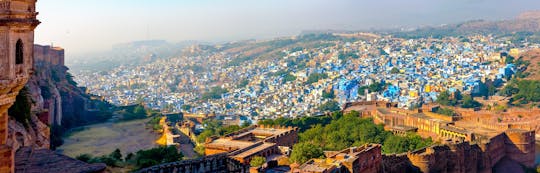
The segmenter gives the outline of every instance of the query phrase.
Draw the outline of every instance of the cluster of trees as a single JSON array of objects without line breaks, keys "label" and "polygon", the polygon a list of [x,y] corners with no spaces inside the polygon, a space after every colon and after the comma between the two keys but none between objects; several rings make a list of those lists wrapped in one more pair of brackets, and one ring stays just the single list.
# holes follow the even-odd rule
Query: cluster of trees
[{"label": "cluster of trees", "polygon": [[[292,75],[290,71],[286,70],[281,70],[279,71],[278,71],[274,73],[270,73],[270,76],[278,76],[283,78],[282,81],[282,83],[285,83],[290,81],[294,81],[298,78],[296,76]],[[291,67],[294,64],[290,64]],[[295,63],[291,61],[289,61],[292,63]]]},{"label": "cluster of trees", "polygon": [[248,56],[244,57],[238,57],[231,60],[227,65],[227,67],[238,66],[239,66],[243,63],[250,61],[254,59],[254,57]]},{"label": "cluster of trees", "polygon": [[437,98],[436,102],[442,105],[449,106],[456,106],[461,103],[461,107],[464,108],[473,108],[480,107],[483,105],[476,100],[475,101],[471,95],[467,95],[463,96],[460,90],[456,90],[453,94],[453,97],[452,95],[449,91],[445,91],[441,92]]},{"label": "cluster of trees", "polygon": [[336,151],[354,146],[358,146],[370,143],[376,143],[383,144],[383,153],[399,153],[419,149],[430,145],[434,142],[430,139],[424,139],[417,135],[413,134],[409,134],[405,136],[394,136],[391,132],[385,131],[383,125],[377,125],[373,123],[371,119],[359,118],[359,112],[352,112],[348,114],[334,117],[329,124],[315,124],[309,129],[299,134],[300,138],[300,142],[293,146],[293,151],[291,154],[291,161],[302,163],[311,158],[316,158],[323,157],[323,152],[321,151],[328,150]]},{"label": "cluster of trees", "polygon": [[22,124],[26,127],[28,127],[30,122],[31,114],[31,100],[29,97],[29,92],[27,87],[24,87],[24,88],[20,90],[13,105],[8,109],[8,115],[9,115],[14,118],[18,122]]},{"label": "cluster of trees", "polygon": [[[509,105],[516,105],[518,106],[524,104],[528,104],[532,102],[540,102],[540,81],[536,80],[531,80],[525,79],[530,73],[525,71],[530,64],[530,61],[523,60],[522,58],[516,59],[510,56],[507,57],[507,62],[512,63],[516,66],[517,70],[512,79],[510,79],[506,86],[502,88],[499,92],[499,94],[504,96],[511,97],[509,100]],[[540,61],[538,64],[540,65]]]},{"label": "cluster of trees", "polygon": [[287,73],[287,75],[286,73],[284,77],[283,75],[283,81],[281,82],[286,83],[290,81],[294,81],[298,78],[290,73]]},{"label": "cluster of trees", "polygon": [[334,94],[333,90],[328,91],[328,93],[325,89],[322,94],[322,97],[328,99],[333,99],[335,98],[335,94]]},{"label": "cluster of trees", "polygon": [[204,143],[205,139],[212,136],[220,136],[237,131],[241,129],[241,127],[237,125],[224,126],[221,121],[212,119],[208,119],[210,120],[205,120],[203,123],[204,129],[197,137],[197,141],[200,143]]},{"label": "cluster of trees", "polygon": [[201,98],[203,100],[217,99],[221,99],[223,94],[228,92],[228,90],[220,87],[212,87],[209,92],[204,93]]},{"label": "cluster of trees", "polygon": [[272,125],[285,126],[289,126],[298,127],[300,132],[302,132],[310,128],[315,125],[325,125],[331,122],[331,120],[340,118],[342,116],[340,112],[335,112],[330,116],[319,116],[315,117],[307,116],[304,117],[291,119],[292,118],[285,118],[281,117],[276,119],[269,119],[259,120],[258,123],[260,125]]},{"label": "cluster of trees", "polygon": [[95,157],[90,154],[83,154],[76,157],[76,159],[89,163],[104,163],[109,166],[114,167],[134,167],[135,170],[144,168],[164,163],[178,161],[182,160],[183,156],[177,149],[175,146],[162,146],[160,147],[154,148],[146,150],[140,150],[135,153],[136,154],[130,153],[124,157],[119,149],[114,150],[113,152],[108,155],[99,156]]},{"label": "cluster of trees", "polygon": [[304,163],[313,158],[321,158],[324,156],[324,152],[322,148],[321,147],[311,143],[299,143],[295,145],[294,144],[293,149],[291,155],[290,160],[297,163]]},{"label": "cluster of trees", "polygon": [[436,113],[448,116],[453,116],[455,115],[455,111],[451,109],[447,108],[439,108],[436,112]]},{"label": "cluster of trees", "polygon": [[328,78],[328,75],[325,73],[313,73],[309,75],[307,80],[306,83],[306,84],[310,84],[318,82],[319,80]]},{"label": "cluster of trees", "polygon": [[511,97],[510,102],[510,104],[514,105],[527,104],[531,102],[539,102],[540,100],[540,81],[532,80],[522,80],[512,79],[502,90],[501,88],[500,94],[506,96]]},{"label": "cluster of trees", "polygon": [[397,67],[393,67],[391,70],[391,74],[396,74],[400,73],[400,71]]},{"label": "cluster of trees", "polygon": [[353,52],[346,52],[348,53],[340,52],[338,56],[338,60],[339,59],[343,61],[347,60],[347,58],[352,57],[350,58],[357,59],[360,57],[355,53]]},{"label": "cluster of trees", "polygon": [[412,151],[429,146],[433,144],[433,142],[430,138],[426,139],[421,138],[419,135],[413,134],[406,134],[408,135],[404,136],[389,135],[386,139],[383,146],[382,147],[383,152],[388,153],[400,153],[410,151]]},{"label": "cluster of trees", "polygon": [[192,106],[188,104],[185,104],[181,106],[181,109],[185,111],[188,111],[192,109]]},{"label": "cluster of trees", "polygon": [[259,167],[263,165],[265,162],[266,164],[266,159],[265,157],[255,156],[255,158],[254,156],[250,162],[250,166],[253,167]]},{"label": "cluster of trees", "polygon": [[156,116],[152,117],[147,123],[147,126],[151,127],[154,131],[159,131],[163,129],[163,128],[159,123],[162,117],[163,116]]},{"label": "cluster of trees", "polygon": [[382,92],[385,88],[388,85],[382,82],[375,82],[375,83],[368,85],[359,87],[358,92],[360,95],[364,95],[365,90],[368,89],[370,93],[371,92]]},{"label": "cluster of trees", "polygon": [[142,105],[138,104],[139,105],[127,106],[121,107],[121,110],[117,111],[124,117],[122,119],[127,121],[131,120],[140,119],[146,118],[147,116],[145,109]]},{"label": "cluster of trees", "polygon": [[246,87],[249,83],[249,80],[245,79],[242,80],[238,83],[237,88],[242,88]]}]

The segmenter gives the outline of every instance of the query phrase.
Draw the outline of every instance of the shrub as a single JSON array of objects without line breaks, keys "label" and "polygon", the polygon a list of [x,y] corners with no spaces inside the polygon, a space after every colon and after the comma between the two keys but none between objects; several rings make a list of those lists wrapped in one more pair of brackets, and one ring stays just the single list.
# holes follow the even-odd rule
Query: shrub
[{"label": "shrub", "polygon": [[255,157],[254,156],[250,162],[250,166],[253,167],[259,167],[266,163],[266,158],[258,156]]}]

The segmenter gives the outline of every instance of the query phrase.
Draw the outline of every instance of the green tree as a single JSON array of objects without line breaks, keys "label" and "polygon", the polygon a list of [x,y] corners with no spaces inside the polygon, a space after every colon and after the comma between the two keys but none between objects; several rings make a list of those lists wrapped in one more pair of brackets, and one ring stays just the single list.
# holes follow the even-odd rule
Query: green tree
[{"label": "green tree", "polygon": [[319,146],[309,143],[298,143],[293,146],[293,150],[291,154],[291,161],[301,164],[304,163],[310,159],[315,158],[320,158],[324,156],[324,154],[323,149]]},{"label": "green tree", "polygon": [[266,164],[266,159],[265,157],[255,156],[255,158],[254,156],[250,162],[250,166],[253,167],[259,167],[263,165],[265,162]]},{"label": "green tree", "polygon": [[448,116],[453,116],[455,115],[455,111],[451,109],[447,108],[439,108],[436,113]]},{"label": "green tree", "polygon": [[249,84],[249,80],[247,79],[243,79],[242,82],[241,80],[237,86],[239,88],[243,88],[247,86]]},{"label": "green tree", "polygon": [[223,94],[228,92],[228,90],[220,87],[212,87],[209,92],[204,93],[201,97],[202,100],[219,99],[221,99],[222,95]]},{"label": "green tree", "polygon": [[28,88],[24,86],[24,88],[20,90],[18,96],[17,94],[15,102],[8,110],[8,115],[15,118],[18,122],[22,124],[26,127],[28,128],[31,115],[31,102],[29,96]]},{"label": "green tree", "polygon": [[185,104],[181,106],[181,108],[182,110],[187,111],[191,110],[192,106],[187,104]]},{"label": "green tree", "polygon": [[163,147],[154,148],[147,150],[142,150],[137,152],[135,158],[136,165],[140,167],[141,168],[149,167],[154,165],[182,160],[183,156],[182,154],[178,152],[177,148],[174,146],[161,146]]},{"label": "green tree", "polygon": [[449,92],[448,91],[444,91],[438,94],[440,95],[437,98],[436,102],[442,105],[449,106],[453,106],[457,104],[457,100],[451,98],[451,96]]},{"label": "green tree", "polygon": [[122,155],[120,149],[116,148],[118,149],[116,149],[108,156],[119,161],[122,161]]},{"label": "green tree", "polygon": [[129,161],[133,159],[135,156],[133,153],[129,153],[125,156],[124,160],[125,158],[125,161]]},{"label": "green tree", "polygon": [[82,155],[77,155],[79,156],[75,157],[76,159],[81,161],[86,162],[88,163],[92,158],[93,157],[89,154],[80,154]]},{"label": "green tree", "polygon": [[247,120],[242,123],[241,128],[243,128],[251,126],[252,122]]},{"label": "green tree", "polygon": [[463,98],[463,96],[460,90],[456,90],[454,93],[454,99],[457,100],[462,100]]},{"label": "green tree", "polygon": [[318,82],[320,80],[328,78],[328,75],[325,73],[313,73],[309,75],[307,80],[306,83],[307,84],[312,84]]},{"label": "green tree", "polygon": [[139,116],[142,115],[146,115],[146,112],[144,107],[140,105],[138,105],[134,108],[133,113]]},{"label": "green tree", "polygon": [[338,102],[337,102],[333,100],[329,101],[328,101],[319,106],[319,110],[325,112],[327,111],[332,112],[337,111],[341,109]]},{"label": "green tree", "polygon": [[328,92],[327,92],[324,90],[322,94],[322,97],[328,99],[334,99],[335,97],[335,95],[333,91],[332,90]]},{"label": "green tree", "polygon": [[479,102],[473,99],[470,95],[466,95],[463,100],[463,102],[461,106],[463,108],[474,108],[482,106]]},{"label": "green tree", "polygon": [[397,67],[393,67],[391,70],[391,74],[396,74],[400,73],[399,69]]},{"label": "green tree", "polygon": [[[393,134],[384,130],[384,126],[374,124],[372,119],[360,118],[359,113],[354,111],[343,115],[336,114],[334,119],[330,123],[325,125],[321,124],[314,124],[307,130],[299,134],[300,143],[318,144],[324,150],[338,151],[353,146],[360,146],[369,143],[377,143],[385,145],[387,140],[392,143],[387,150],[391,152],[398,150],[394,149],[401,147],[403,151],[409,151],[421,148],[432,143],[429,139],[424,140],[415,136],[411,136],[406,139],[397,138],[389,139]],[[406,141],[406,143],[398,143],[401,141]],[[400,144],[399,146],[394,145],[395,143]]]},{"label": "green tree", "polygon": [[383,152],[386,153],[401,153],[418,149],[426,147],[432,144],[433,142],[430,137],[426,140],[427,139],[422,139],[419,135],[413,134],[409,134],[403,137],[403,136],[390,135],[385,141],[382,147]]},{"label": "green tree", "polygon": [[297,77],[292,75],[293,74],[287,73],[283,78],[283,83],[286,83],[290,81],[294,81],[298,78]]}]

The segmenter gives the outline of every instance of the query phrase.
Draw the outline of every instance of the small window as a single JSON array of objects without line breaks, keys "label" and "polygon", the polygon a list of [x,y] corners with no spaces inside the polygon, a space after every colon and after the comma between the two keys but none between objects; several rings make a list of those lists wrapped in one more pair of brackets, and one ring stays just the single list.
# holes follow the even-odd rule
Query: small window
[{"label": "small window", "polygon": [[23,49],[24,47],[22,41],[19,39],[16,44],[16,64],[23,64],[24,60],[23,55],[24,57],[23,53]]}]

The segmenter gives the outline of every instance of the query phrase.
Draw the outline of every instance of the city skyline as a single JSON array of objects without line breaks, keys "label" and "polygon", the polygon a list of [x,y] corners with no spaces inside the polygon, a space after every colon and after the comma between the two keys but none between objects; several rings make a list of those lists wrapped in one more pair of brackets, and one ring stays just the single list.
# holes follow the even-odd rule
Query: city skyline
[{"label": "city skyline", "polygon": [[[116,44],[141,40],[166,40],[172,42],[187,40],[212,41],[229,41],[249,39],[261,39],[295,35],[305,30],[361,30],[389,28],[411,27],[457,23],[477,19],[495,20],[510,19],[524,11],[535,10],[534,8],[540,6],[540,2],[531,0],[509,1],[498,0],[494,1],[473,0],[445,1],[434,2],[423,0],[400,2],[389,0],[373,2],[345,0],[333,1],[318,0],[314,1],[301,0],[291,1],[259,1],[255,2],[244,0],[232,1],[216,1],[212,0],[194,1],[173,1],[169,0],[153,1],[140,1],[134,2],[124,0],[109,2],[103,7],[104,1],[75,1],[60,0],[52,2],[38,1],[37,5],[40,10],[38,17],[43,23],[36,30],[36,43],[59,45],[67,49],[66,55],[68,59],[73,55],[78,55],[98,51],[110,50],[112,46]],[[499,7],[506,7],[502,11]]]}]

